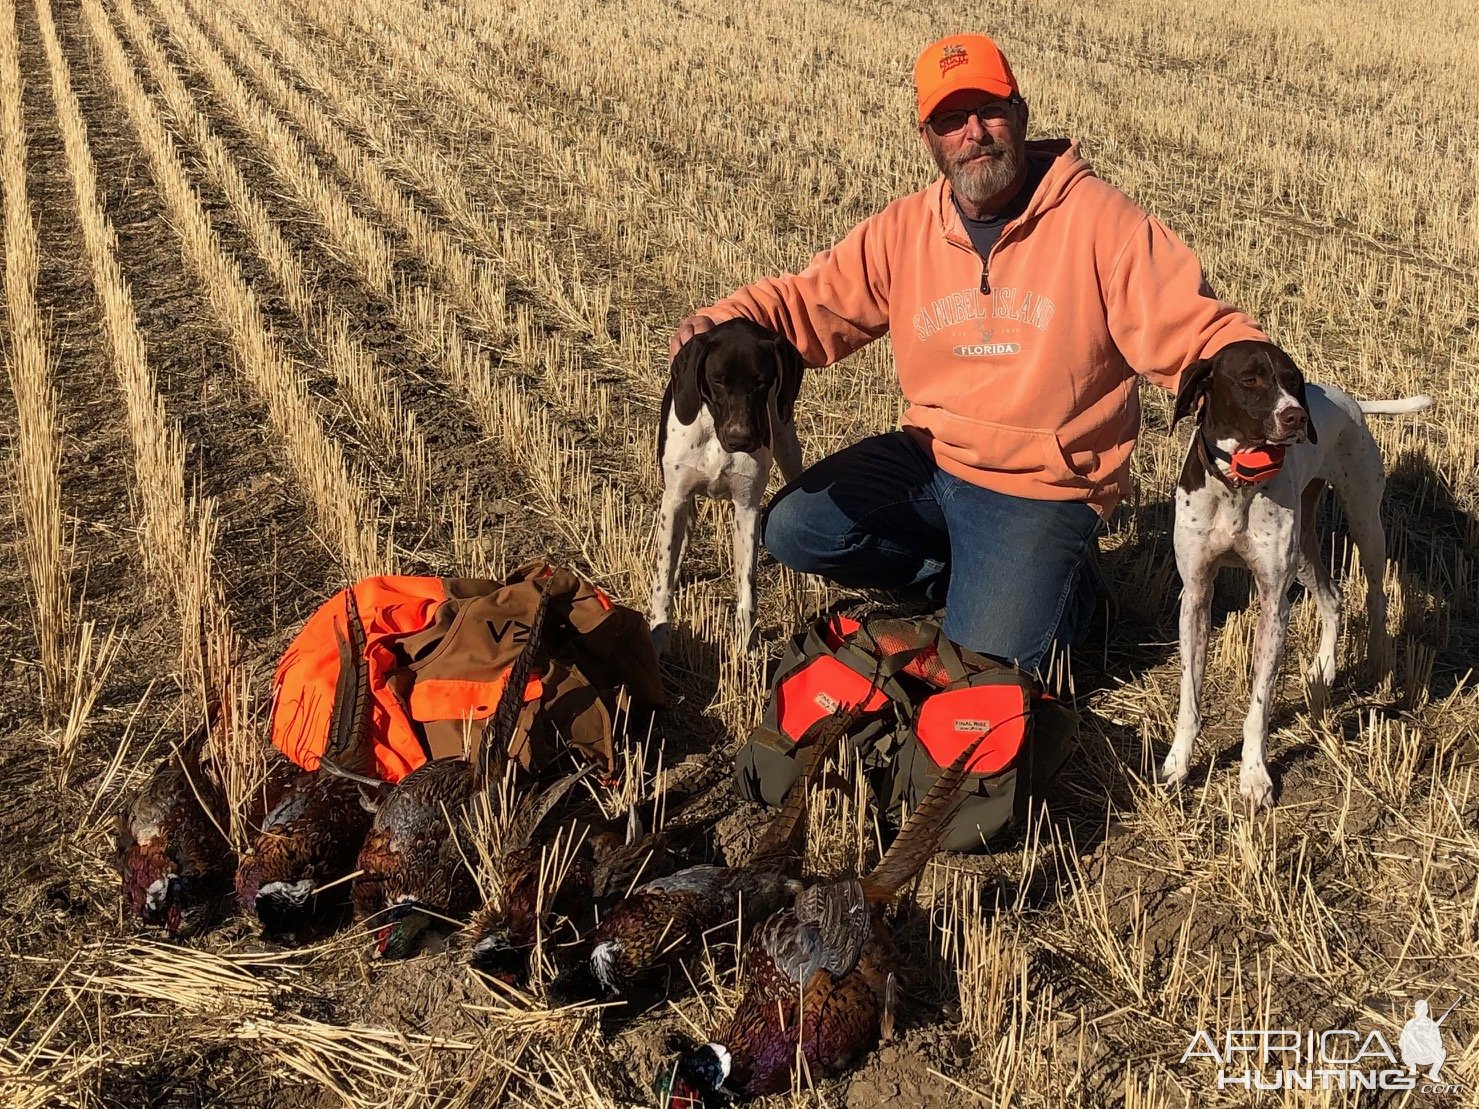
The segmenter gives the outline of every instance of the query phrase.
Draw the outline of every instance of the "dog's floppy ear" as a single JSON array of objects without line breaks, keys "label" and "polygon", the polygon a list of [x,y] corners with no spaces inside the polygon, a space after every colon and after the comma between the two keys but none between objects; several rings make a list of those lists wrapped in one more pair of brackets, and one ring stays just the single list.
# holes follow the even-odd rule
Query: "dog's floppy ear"
[{"label": "dog's floppy ear", "polygon": [[1305,437],[1307,442],[1311,444],[1318,444],[1318,439],[1312,413],[1306,395],[1305,381],[1301,372],[1296,398],[1299,404],[1306,414]]},{"label": "dog's floppy ear", "polygon": [[798,349],[787,338],[777,335],[774,346],[777,368],[777,378],[776,397],[778,414],[782,422],[789,424],[794,422],[795,403],[799,395],[805,364]]},{"label": "dog's floppy ear", "polygon": [[669,389],[672,395],[674,408],[680,423],[686,426],[692,424],[697,417],[700,408],[709,398],[706,379],[703,365],[709,344],[708,333],[700,333],[692,336],[682,345],[672,363]]},{"label": "dog's floppy ear", "polygon": [[1214,364],[1211,359],[1199,359],[1186,367],[1182,374],[1174,408],[1172,424],[1173,428],[1184,417],[1195,415],[1200,423],[1200,407],[1210,388]]}]

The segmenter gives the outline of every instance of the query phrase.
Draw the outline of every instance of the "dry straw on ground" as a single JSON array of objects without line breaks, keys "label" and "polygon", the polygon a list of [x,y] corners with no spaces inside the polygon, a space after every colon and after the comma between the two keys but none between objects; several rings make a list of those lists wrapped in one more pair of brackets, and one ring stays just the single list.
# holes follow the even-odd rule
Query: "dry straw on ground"
[{"label": "dry straw on ground", "polygon": [[[464,970],[460,938],[403,966],[373,964],[358,933],[303,952],[274,952],[232,922],[184,949],[131,938],[117,917],[108,817],[210,704],[221,714],[216,767],[234,800],[232,840],[261,777],[262,703],[271,666],[304,616],[348,579],[372,571],[491,574],[548,551],[632,602],[646,595],[659,476],[651,455],[669,331],[681,315],[757,275],[796,268],[865,215],[928,179],[909,113],[912,53],[962,17],[943,5],[625,4],[392,0],[0,0],[0,172],[5,224],[6,468],[17,529],[0,562],[12,679],[0,696],[0,770],[17,786],[0,881],[13,922],[0,940],[0,1101],[10,1105],[414,1106],[640,1103],[667,1031],[703,1037],[739,1000],[723,934],[671,1004],[623,1025],[497,988]],[[1213,11],[1169,0],[1110,5],[1048,0],[987,19],[1028,91],[1035,134],[1078,136],[1093,165],[1193,243],[1221,294],[1252,311],[1310,375],[1369,398],[1429,391],[1439,403],[1421,418],[1372,422],[1389,470],[1391,676],[1365,674],[1360,581],[1337,510],[1321,522],[1351,616],[1333,689],[1306,688],[1297,674],[1315,639],[1311,607],[1297,602],[1270,746],[1281,802],[1268,816],[1242,811],[1233,768],[1254,617],[1242,578],[1224,577],[1209,664],[1209,727],[1192,784],[1169,796],[1152,779],[1173,725],[1176,675],[1168,496],[1183,448],[1164,397],[1149,391],[1132,492],[1103,543],[1120,613],[1073,660],[1082,742],[1049,808],[994,854],[932,864],[899,931],[916,973],[900,1034],[848,1079],[795,1089],[795,1104],[1240,1105],[1256,1099],[1181,1055],[1196,1028],[1400,1028],[1415,999],[1460,1003],[1444,1026],[1457,1105],[1479,1090],[1479,737],[1479,327],[1471,277],[1479,268],[1479,22],[1462,4],[1351,14],[1308,2]],[[759,713],[765,653],[836,591],[771,566],[763,569],[763,655],[733,649],[727,509],[706,507],[698,517],[666,675],[676,697],[622,786],[599,800],[615,816],[662,781],[694,794],[682,833],[700,855],[743,857],[760,819],[729,797],[725,756]],[[798,419],[808,459],[896,422],[900,405],[884,343],[807,378]],[[856,791],[819,796],[809,822],[818,869],[867,866],[878,842]],[[1262,1104],[1340,1104],[1343,1094],[1267,1094]]]}]

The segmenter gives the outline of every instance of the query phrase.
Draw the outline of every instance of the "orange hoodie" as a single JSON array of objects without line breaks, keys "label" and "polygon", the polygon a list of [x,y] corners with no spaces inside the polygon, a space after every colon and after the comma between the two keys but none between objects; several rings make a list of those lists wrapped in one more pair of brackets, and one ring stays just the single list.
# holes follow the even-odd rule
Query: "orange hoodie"
[{"label": "orange hoodie", "polygon": [[1191,249],[1117,189],[1095,177],[1074,143],[1056,140],[1027,143],[1029,158],[1053,160],[1024,213],[1004,228],[984,268],[963,227],[944,177],[864,221],[801,272],[760,280],[699,311],[716,322],[744,316],[788,337],[812,367],[830,364],[890,332],[901,387],[909,405],[902,422],[929,440],[938,465],[964,480],[1013,496],[1089,503],[1106,516],[1124,494],[1140,416],[1136,373],[1173,390],[1185,366],[1237,340],[1267,338],[1250,317],[1215,298]]}]

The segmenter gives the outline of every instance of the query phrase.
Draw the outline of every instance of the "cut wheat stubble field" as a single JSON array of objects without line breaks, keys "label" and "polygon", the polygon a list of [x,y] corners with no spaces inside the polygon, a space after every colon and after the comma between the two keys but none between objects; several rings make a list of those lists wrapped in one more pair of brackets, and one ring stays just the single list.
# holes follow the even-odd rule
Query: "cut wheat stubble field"
[{"label": "cut wheat stubble field", "polygon": [[[0,6],[0,185],[5,201],[4,464],[13,520],[0,568],[5,657],[0,964],[0,1103],[26,1106],[622,1104],[642,1101],[666,1032],[702,1035],[738,1002],[732,974],[710,966],[699,988],[625,1026],[496,992],[466,970],[457,947],[382,967],[353,933],[300,952],[263,945],[239,919],[177,947],[124,927],[111,865],[111,813],[217,699],[230,702],[235,795],[250,794],[268,673],[299,623],[331,591],[363,572],[493,573],[548,551],[640,605],[650,572],[659,476],[650,455],[670,327],[689,310],[760,274],[794,267],[927,173],[909,122],[908,64],[957,14],[939,7],[765,4],[736,17],[720,4],[466,4],[323,0],[5,0]],[[1456,1105],[1479,1090],[1479,692],[1479,324],[1471,277],[1479,263],[1479,52],[1473,13],[1455,3],[1354,21],[1323,6],[1258,4],[1221,14],[1169,0],[1113,7],[1046,0],[993,25],[1033,103],[1034,133],[1078,135],[1095,166],[1195,244],[1218,290],[1262,319],[1310,376],[1367,398],[1429,391],[1439,403],[1421,418],[1373,425],[1386,462],[1393,675],[1377,683],[1362,676],[1361,589],[1337,510],[1322,522],[1352,620],[1329,698],[1301,685],[1316,615],[1300,598],[1275,710],[1270,759],[1282,792],[1272,814],[1243,812],[1232,773],[1255,614],[1240,575],[1223,575],[1208,669],[1209,724],[1190,789],[1167,795],[1151,777],[1171,735],[1178,680],[1168,502],[1186,433],[1169,434],[1169,402],[1148,390],[1134,495],[1111,522],[1104,561],[1121,610],[1075,663],[1082,747],[1045,815],[993,855],[934,862],[903,937],[923,972],[895,1040],[848,1078],[794,1093],[794,1101],[1217,1106],[1259,1101],[1182,1054],[1198,1028],[1378,1028],[1393,1042],[1415,999],[1462,1000],[1444,1025]],[[705,792],[699,811],[714,856],[743,854],[761,821],[729,800],[725,757],[758,713],[763,662],[729,647],[731,565],[719,510],[698,519],[667,677],[679,697],[654,734],[672,779]],[[807,380],[797,417],[808,459],[895,422],[899,405],[883,343]],[[814,865],[834,871],[877,855],[858,795],[832,794],[811,814]],[[765,651],[833,592],[769,566],[761,574]],[[1266,1104],[1346,1104],[1349,1093],[1262,1094]]]}]

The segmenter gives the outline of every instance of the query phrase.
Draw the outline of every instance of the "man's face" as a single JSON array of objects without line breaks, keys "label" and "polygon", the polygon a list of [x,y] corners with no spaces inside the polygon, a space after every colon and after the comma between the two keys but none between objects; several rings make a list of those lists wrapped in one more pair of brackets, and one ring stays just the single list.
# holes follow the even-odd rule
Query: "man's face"
[{"label": "man's face", "polygon": [[[1026,105],[1013,105],[980,91],[961,90],[942,100],[921,129],[926,144],[937,165],[959,197],[972,206],[984,204],[1005,190],[1017,180],[1025,165]],[[962,112],[968,113],[959,127],[952,129]]]}]

